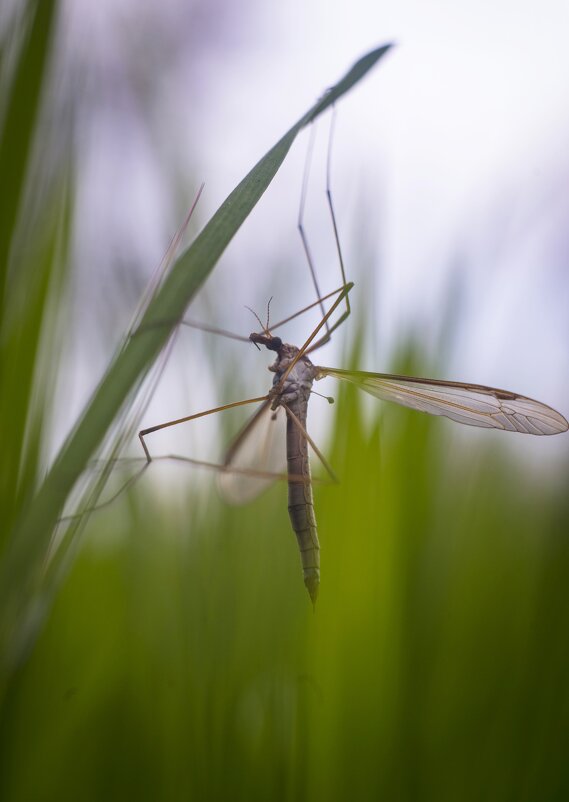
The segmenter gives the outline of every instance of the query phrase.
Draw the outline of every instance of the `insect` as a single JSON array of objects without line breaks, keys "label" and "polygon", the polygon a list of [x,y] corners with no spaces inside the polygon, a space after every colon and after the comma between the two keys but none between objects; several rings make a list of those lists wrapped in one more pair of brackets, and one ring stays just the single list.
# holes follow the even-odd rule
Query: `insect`
[{"label": "insect", "polygon": [[[333,473],[307,431],[307,409],[314,382],[328,376],[348,382],[377,398],[434,415],[441,415],[466,425],[538,435],[551,435],[567,431],[569,424],[561,414],[545,404],[515,393],[482,385],[388,374],[351,371],[315,365],[308,355],[330,340],[332,333],[348,317],[350,310],[348,295],[353,286],[346,278],[330,190],[330,157],[332,134],[331,125],[328,152],[326,190],[339,259],[343,283],[339,289],[322,298],[320,293],[302,224],[308,170],[306,166],[299,216],[299,226],[318,299],[292,318],[319,304],[323,317],[301,348],[283,342],[273,331],[292,317],[270,328],[268,317],[265,326],[258,318],[261,329],[246,338],[187,321],[189,325],[251,342],[274,353],[276,361],[268,368],[274,375],[272,387],[265,396],[239,401],[141,430],[139,436],[148,464],[153,460],[144,439],[151,433],[221,411],[253,403],[261,404],[227,452],[221,468],[220,486],[227,499],[240,502],[252,497],[278,476],[279,460],[275,462],[273,444],[282,431],[278,421],[286,421],[286,451],[289,517],[298,542],[305,585],[314,605],[317,598],[320,581],[320,552],[313,498],[309,454],[309,445],[333,477]],[[332,325],[328,322],[341,304],[345,304],[345,310]],[[323,304],[332,297],[336,297],[327,312]],[[194,464],[209,464],[190,459]]]},{"label": "insect", "polygon": [[[252,459],[244,454],[261,429],[274,429],[261,438],[268,456],[273,452],[269,443],[276,433],[275,423],[282,411],[286,418],[286,449],[288,480],[288,511],[300,552],[305,585],[314,604],[317,598],[320,579],[320,558],[308,450],[309,444],[331,473],[324,458],[310,437],[306,428],[308,404],[314,382],[328,376],[351,383],[380,400],[387,400],[412,409],[446,417],[467,425],[537,435],[551,435],[568,431],[569,423],[561,414],[542,402],[508,391],[476,384],[340,369],[315,365],[307,355],[329,339],[328,333],[313,345],[312,341],[354,285],[349,283],[340,290],[336,300],[321,322],[301,348],[285,343],[265,326],[263,331],[251,333],[248,340],[275,353],[276,357],[269,370],[274,373],[273,385],[266,396],[240,401],[143,430],[139,435],[148,463],[152,460],[144,438],[152,432],[234,407],[256,402],[261,404],[227,452],[222,468],[224,473],[219,484],[227,498],[237,501],[248,499],[279,475],[269,469],[271,457],[259,455],[256,448],[251,449],[259,459],[258,469],[239,467]],[[246,476],[245,490],[235,485],[232,474]]]}]

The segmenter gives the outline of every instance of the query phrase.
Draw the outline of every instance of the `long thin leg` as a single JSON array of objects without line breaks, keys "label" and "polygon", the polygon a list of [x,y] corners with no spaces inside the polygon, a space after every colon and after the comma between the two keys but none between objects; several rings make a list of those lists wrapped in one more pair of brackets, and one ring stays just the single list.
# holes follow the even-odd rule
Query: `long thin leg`
[{"label": "long thin leg", "polygon": [[[335,107],[333,107],[331,116],[328,143],[326,167],[326,195],[334,236],[342,280],[344,287],[348,284],[347,279],[332,196],[331,185],[331,169],[333,144],[336,115]],[[304,173],[298,226],[301,236],[314,285],[318,296],[320,296],[316,274],[307,239],[303,226],[303,218],[312,153],[314,136],[311,134]],[[313,352],[331,340],[332,333],[350,316],[351,310],[348,294],[345,295],[346,308],[340,317],[331,327],[325,314],[323,303],[320,301],[320,307],[325,320],[325,333],[306,353]]]},{"label": "long thin leg", "polygon": [[[106,500],[92,507],[85,509],[78,513],[60,517],[60,522],[70,521],[79,518],[88,513],[99,510],[110,505],[124,492],[130,487],[135,485],[152,462],[161,461],[177,461],[186,463],[196,466],[238,474],[255,478],[272,478],[283,481],[305,481],[304,477],[235,466],[211,462],[174,454],[151,457],[143,437],[151,433],[167,427],[176,425],[229,409],[253,403],[268,401],[268,396],[264,396],[245,400],[214,408],[180,419],[167,422],[141,431],[139,435],[145,456],[140,458],[146,460],[141,468],[132,476],[114,493]],[[338,481],[332,469],[308,433],[302,425],[295,414],[285,406],[285,411],[294,421],[323,465],[333,482]],[[114,459],[114,463],[132,463],[139,458]],[[313,478],[314,483],[321,483],[325,480]]]},{"label": "long thin leg", "polygon": [[[243,342],[250,342],[249,337],[237,334],[233,332],[196,321],[190,320],[182,320],[180,324],[199,330]],[[272,332],[310,310],[319,305],[322,307],[323,302],[337,295],[344,289],[345,285],[342,286],[313,302],[302,309],[270,326]],[[155,326],[164,325],[172,321],[156,321],[151,325]],[[333,328],[338,327],[335,323]]]},{"label": "long thin leg", "polygon": [[305,353],[309,354],[318,349],[324,345],[331,340],[331,336],[334,331],[346,320],[349,315],[351,310],[348,309],[343,312],[339,319],[335,322],[333,326],[329,328],[325,335],[314,343]]},{"label": "long thin leg", "polygon": [[301,239],[317,298],[321,299],[316,303],[320,305],[322,316],[325,316],[325,309],[318,282],[310,248],[304,226],[304,214],[310,174],[316,129],[315,123],[311,127],[305,162],[299,207],[297,226]]},{"label": "long thin leg", "polygon": [[[174,461],[181,462],[195,466],[254,478],[271,479],[287,482],[301,482],[305,481],[304,477],[274,472],[234,466],[229,467],[221,463],[216,463],[175,454],[152,457],[152,462],[163,461]],[[59,519],[60,523],[78,519],[89,513],[100,510],[112,504],[125,491],[136,484],[151,463],[141,456],[145,461],[141,468],[122,485],[119,489],[103,502],[74,514],[63,516]],[[331,475],[331,481],[336,482],[338,481],[322,458],[320,452],[316,451],[324,466]],[[326,483],[326,480],[313,477],[312,482],[318,484]],[[309,441],[313,447],[313,442]]]},{"label": "long thin leg", "polygon": [[[316,124],[312,125],[306,154],[299,207],[297,226],[302,242],[317,297],[316,301],[270,327],[271,332],[318,305],[325,321],[326,332],[322,338],[310,348],[310,353],[330,341],[332,333],[347,319],[351,312],[349,297],[345,295],[346,309],[339,319],[331,327],[328,322],[324,302],[342,290],[347,284],[344,261],[340,241],[336,217],[333,204],[331,188],[331,169],[333,142],[336,114],[333,106],[330,124],[327,153],[326,168],[326,196],[332,224],[342,280],[342,287],[322,297],[317,277],[315,267],[304,224],[304,217],[313,153],[316,130]],[[248,341],[247,337],[194,321],[184,320],[180,323],[203,331],[216,334],[240,341]]]},{"label": "long thin leg", "polygon": [[152,457],[149,451],[144,438],[148,435],[154,432],[183,423],[213,414],[226,410],[254,403],[258,403],[267,400],[268,396],[264,396],[243,400],[207,410],[188,416],[182,418],[169,421],[141,430],[138,435],[148,463],[152,462]]},{"label": "long thin leg", "polygon": [[[344,289],[345,285],[342,286],[329,293],[321,298],[319,298],[314,302],[308,305],[302,309],[286,318],[271,326],[269,330],[273,331],[292,320],[319,305],[322,307],[323,302],[339,294]],[[325,309],[322,314],[325,315]]]},{"label": "long thin leg", "polygon": [[232,332],[195,321],[189,320],[182,320],[180,324],[199,330],[243,342],[250,342],[249,338]]},{"label": "long thin leg", "polygon": [[338,306],[354,286],[353,282],[349,282],[341,291],[337,299],[317,326],[302,346],[283,374],[275,392],[282,390],[289,374],[296,364],[303,356],[319,332],[324,326],[329,318]]},{"label": "long thin leg", "polygon": [[214,468],[223,468],[223,466],[192,458],[175,455],[153,458],[150,453],[144,439],[147,435],[162,429],[210,415],[221,411],[267,400],[267,396],[261,396],[232,403],[207,410],[179,419],[166,422],[140,431],[138,435],[145,455],[145,462],[142,467],[121,486],[110,498],[95,506],[83,510],[75,515],[63,516],[59,521],[64,521],[76,519],[89,512],[100,509],[110,504],[126,490],[137,482],[153,460],[160,459],[176,459],[200,466]]},{"label": "long thin leg", "polygon": [[[332,198],[331,183],[331,167],[334,131],[335,129],[336,113],[335,106],[332,107],[329,135],[326,172],[326,195],[333,228],[343,284],[347,284],[344,261],[343,257],[334,207]],[[346,295],[346,314],[344,320],[350,313],[350,308],[349,297]]]},{"label": "long thin leg", "polygon": [[[149,466],[149,462],[145,461],[141,468],[119,487],[110,497],[99,503],[81,510],[79,512],[63,516],[57,521],[60,523],[76,520],[87,514],[104,508],[110,505],[123,493],[130,487],[135,485]],[[131,461],[127,459],[125,462]]]},{"label": "long thin leg", "polygon": [[[342,287],[322,296],[319,286],[313,259],[304,226],[304,217],[314,145],[316,126],[312,125],[305,161],[297,226],[300,234],[317,297],[316,301],[270,327],[271,332],[317,306],[320,306],[326,330],[325,335],[306,352],[310,353],[330,341],[332,333],[347,319],[351,312],[349,297],[345,296],[346,308],[338,320],[330,327],[323,302],[338,294],[347,284],[344,262],[331,192],[331,166],[336,114],[333,106],[329,132],[326,167],[326,196],[332,224],[342,279]],[[192,320],[182,320],[179,324],[239,341],[248,342],[248,337]],[[202,184],[182,230],[183,231],[199,199],[203,186]],[[164,325],[170,325],[172,321],[155,321],[147,326],[152,328]],[[181,234],[174,240],[176,248]],[[139,329],[134,334],[143,333]],[[168,254],[173,249],[171,245]]]},{"label": "long thin leg", "polygon": [[250,338],[232,332],[195,321],[189,320],[185,320],[175,321],[171,319],[164,319],[162,320],[155,320],[147,324],[142,328],[138,328],[133,334],[133,336],[139,336],[145,332],[152,329],[170,326],[175,323],[177,325],[183,325],[206,332],[215,334],[239,341],[248,342]]},{"label": "long thin leg", "polygon": [[[331,185],[331,158],[332,154],[336,115],[335,107],[333,105],[330,125],[326,172],[326,194],[334,235],[338,257],[342,279],[344,286],[347,284],[345,268],[332,196]],[[332,333],[349,317],[351,310],[348,294],[345,295],[346,304],[346,309],[332,327],[326,326],[326,333],[315,343],[308,349],[307,353],[311,353],[330,341]]]}]

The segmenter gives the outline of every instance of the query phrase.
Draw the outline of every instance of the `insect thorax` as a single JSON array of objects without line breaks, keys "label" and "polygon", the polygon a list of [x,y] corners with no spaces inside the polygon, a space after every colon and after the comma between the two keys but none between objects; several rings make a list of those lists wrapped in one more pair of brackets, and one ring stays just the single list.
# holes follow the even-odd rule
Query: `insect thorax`
[{"label": "insect thorax", "polygon": [[300,358],[287,376],[283,387],[279,392],[275,392],[288,368],[299,352],[298,347],[283,343],[278,352],[276,360],[268,369],[275,373],[271,394],[274,398],[273,409],[283,403],[290,405],[297,401],[307,402],[315,378],[319,371],[306,356]]}]

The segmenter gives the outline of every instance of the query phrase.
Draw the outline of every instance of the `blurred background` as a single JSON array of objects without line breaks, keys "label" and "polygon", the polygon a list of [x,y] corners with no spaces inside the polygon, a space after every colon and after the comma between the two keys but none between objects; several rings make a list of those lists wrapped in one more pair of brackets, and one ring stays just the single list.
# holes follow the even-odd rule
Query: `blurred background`
[{"label": "blurred background", "polygon": [[[562,0],[481,3],[355,2],[268,5],[257,1],[12,2],[0,8],[2,99],[0,262],[2,266],[2,472],[3,544],[100,379],[202,180],[206,187],[185,236],[189,243],[241,178],[296,119],[367,50],[389,40],[398,45],[338,106],[332,155],[332,188],[348,276],[354,281],[352,317],[317,358],[323,364],[478,382],[524,393],[569,414],[568,150],[569,8]],[[65,566],[39,636],[12,667],[2,695],[0,787],[5,799],[346,799],[567,799],[569,786],[565,744],[569,726],[567,438],[528,438],[461,427],[357,397],[328,381],[317,389],[336,397],[334,407],[315,397],[309,427],[341,480],[315,490],[322,551],[322,590],[315,614],[305,593],[282,486],[275,486],[251,506],[229,509],[219,498],[212,475],[183,466],[153,466],[133,490],[91,517]],[[190,318],[246,335],[258,326],[246,306],[279,320],[315,299],[296,226],[308,137],[305,132],[188,312]],[[247,345],[183,328],[140,427],[267,391],[269,358]],[[339,268],[324,195],[329,117],[318,122],[305,221],[323,292],[340,285]],[[246,413],[158,434],[149,444],[154,454],[184,453],[215,461]],[[282,331],[288,341],[301,343],[318,318],[307,314]]]}]

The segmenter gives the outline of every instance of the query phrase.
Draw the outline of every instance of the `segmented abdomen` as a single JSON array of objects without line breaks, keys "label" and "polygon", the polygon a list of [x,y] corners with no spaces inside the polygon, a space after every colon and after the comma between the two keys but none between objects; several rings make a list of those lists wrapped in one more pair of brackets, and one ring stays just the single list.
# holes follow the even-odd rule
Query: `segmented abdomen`
[{"label": "segmented abdomen", "polygon": [[[317,598],[320,579],[320,562],[319,545],[313,501],[310,468],[308,454],[308,443],[293,418],[287,414],[287,460],[289,480],[288,487],[288,507],[291,523],[296,535],[300,553],[305,585],[314,604]],[[307,404],[290,404],[290,409],[306,430]]]}]

